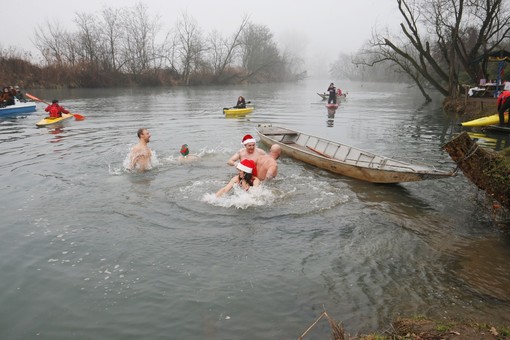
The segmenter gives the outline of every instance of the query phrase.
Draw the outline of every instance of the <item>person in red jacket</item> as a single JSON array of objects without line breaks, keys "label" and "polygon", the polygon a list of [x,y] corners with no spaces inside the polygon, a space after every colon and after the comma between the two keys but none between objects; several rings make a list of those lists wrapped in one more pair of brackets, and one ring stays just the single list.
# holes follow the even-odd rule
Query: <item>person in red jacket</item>
[{"label": "person in red jacket", "polygon": [[[505,124],[505,119],[504,114],[508,109],[510,115],[510,83],[508,80],[505,84],[505,85],[504,89],[498,97],[497,100],[497,105],[499,117],[499,125],[502,126]],[[510,116],[508,121],[507,126],[510,126]]]},{"label": "person in red jacket", "polygon": [[69,114],[70,112],[63,107],[59,105],[57,98],[52,101],[52,104],[47,106],[45,110],[45,111],[49,113],[49,117],[62,117],[62,113],[64,113]]}]

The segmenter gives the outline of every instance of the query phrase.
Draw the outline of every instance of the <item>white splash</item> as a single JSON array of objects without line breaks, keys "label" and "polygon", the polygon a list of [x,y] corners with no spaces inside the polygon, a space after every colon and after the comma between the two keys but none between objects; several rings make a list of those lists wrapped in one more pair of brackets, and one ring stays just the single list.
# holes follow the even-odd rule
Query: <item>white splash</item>
[{"label": "white splash", "polygon": [[239,187],[234,187],[232,191],[220,197],[216,197],[215,193],[207,193],[203,195],[202,201],[203,201],[212,205],[219,206],[227,208],[234,207],[238,209],[245,209],[256,206],[267,206],[272,204],[277,197],[273,191],[261,185],[261,186],[252,188],[248,191],[244,191]]}]

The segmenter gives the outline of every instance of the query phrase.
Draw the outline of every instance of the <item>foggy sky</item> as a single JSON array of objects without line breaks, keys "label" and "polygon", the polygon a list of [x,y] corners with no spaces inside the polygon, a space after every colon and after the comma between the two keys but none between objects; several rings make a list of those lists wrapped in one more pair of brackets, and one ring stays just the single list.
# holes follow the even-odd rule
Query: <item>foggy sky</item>
[{"label": "foggy sky", "polygon": [[[360,48],[363,42],[370,38],[373,27],[396,27],[400,21],[395,0],[331,0],[327,1],[269,0],[110,0],[24,0],[12,4],[2,16],[4,31],[0,40],[0,48],[15,46],[38,55],[33,43],[35,38],[34,29],[39,26],[45,27],[48,22],[59,22],[61,26],[71,31],[76,31],[77,27],[73,21],[78,13],[96,14],[105,7],[117,8],[132,7],[139,2],[145,4],[151,17],[159,16],[162,27],[160,34],[173,28],[184,12],[195,21],[205,35],[214,30],[220,31],[224,36],[228,36],[238,28],[244,15],[248,15],[252,23],[267,26],[274,35],[275,41],[294,50],[299,50],[307,62],[307,68],[320,69],[324,66],[322,72],[326,73],[329,66],[337,57],[339,53],[351,53]],[[309,70],[313,73],[319,70]]]}]

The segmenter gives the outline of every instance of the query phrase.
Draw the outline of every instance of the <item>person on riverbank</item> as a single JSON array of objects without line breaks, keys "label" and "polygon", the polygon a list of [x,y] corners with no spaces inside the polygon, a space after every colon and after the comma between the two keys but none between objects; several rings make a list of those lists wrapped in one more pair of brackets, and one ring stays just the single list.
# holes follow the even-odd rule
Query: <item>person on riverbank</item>
[{"label": "person on riverbank", "polygon": [[[250,159],[256,162],[259,157],[264,155],[267,153],[261,149],[256,147],[256,141],[249,133],[242,138],[242,143],[245,147],[241,149],[230,158],[227,162],[228,165],[233,166],[235,165],[237,161],[241,161],[245,159]],[[257,176],[257,174],[255,171],[254,175]]]},{"label": "person on riverbank", "polygon": [[256,168],[256,165],[254,161],[249,159],[246,159],[237,164],[236,168],[238,169],[238,175],[234,176],[225,187],[221,188],[216,194],[216,197],[220,197],[231,190],[234,186],[239,185],[243,190],[248,191],[252,187],[256,187],[260,185],[260,181],[253,173]]},{"label": "person on riverbank", "polygon": [[506,126],[510,126],[510,83],[508,80],[505,84],[504,89],[500,94],[497,99],[497,104],[499,119],[499,125],[504,127],[505,123],[505,111],[509,110],[508,111],[508,115],[509,115]]},{"label": "person on riverbank", "polygon": [[45,109],[45,111],[49,113],[49,117],[55,118],[60,117],[62,117],[63,112],[64,113],[69,114],[70,112],[66,109],[64,107],[60,106],[58,100],[56,99],[55,98],[52,102],[52,104],[47,106]]},{"label": "person on riverbank", "polygon": [[332,104],[330,103],[336,104],[336,99],[337,94],[336,93],[336,89],[334,85],[334,83],[331,83],[326,91],[329,92],[328,104]]},{"label": "person on riverbank", "polygon": [[146,128],[141,128],[137,131],[137,135],[139,139],[139,143],[134,146],[131,150],[130,155],[130,164],[129,169],[141,172],[152,169],[152,152],[148,145],[150,141],[151,135]]},{"label": "person on riverbank", "polygon": [[281,148],[278,144],[273,144],[270,149],[269,154],[265,155],[259,157],[256,164],[257,166],[257,176],[261,181],[273,179],[277,175],[278,167],[276,160],[280,157],[281,153]]}]

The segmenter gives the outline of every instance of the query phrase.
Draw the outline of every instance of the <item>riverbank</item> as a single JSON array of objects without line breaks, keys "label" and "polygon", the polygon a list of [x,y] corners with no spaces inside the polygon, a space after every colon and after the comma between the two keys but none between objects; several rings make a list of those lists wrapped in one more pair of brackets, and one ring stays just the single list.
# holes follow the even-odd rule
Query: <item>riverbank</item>
[{"label": "riverbank", "polygon": [[359,337],[359,339],[368,340],[376,339],[380,340],[387,339],[481,339],[503,339],[510,336],[510,328],[506,327],[500,327],[475,321],[431,320],[424,318],[417,317],[415,318],[404,318],[396,320],[385,331],[380,334],[373,334]]},{"label": "riverbank", "polygon": [[510,336],[510,328],[506,326],[497,326],[486,323],[475,321],[437,320],[433,320],[420,316],[409,318],[399,318],[392,322],[386,330],[369,334],[352,336],[345,333],[342,324],[336,321],[325,311],[315,321],[298,339],[306,339],[307,336],[313,334],[313,328],[318,324],[321,319],[325,319],[329,324],[331,331],[331,339],[336,340],[372,340],[419,339],[477,339],[481,340],[498,339],[504,339]]},{"label": "riverbank", "polygon": [[469,115],[475,117],[480,117],[493,114],[497,112],[497,98],[477,97],[466,97],[464,98],[459,98],[455,99],[449,98],[445,98],[443,102],[443,108],[446,112],[458,114],[462,114]]}]

